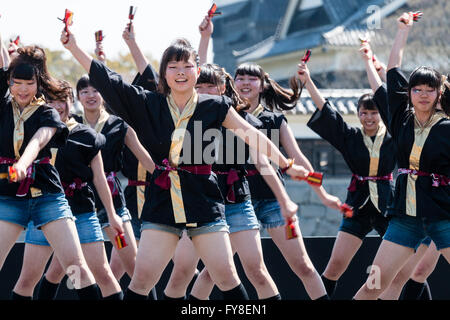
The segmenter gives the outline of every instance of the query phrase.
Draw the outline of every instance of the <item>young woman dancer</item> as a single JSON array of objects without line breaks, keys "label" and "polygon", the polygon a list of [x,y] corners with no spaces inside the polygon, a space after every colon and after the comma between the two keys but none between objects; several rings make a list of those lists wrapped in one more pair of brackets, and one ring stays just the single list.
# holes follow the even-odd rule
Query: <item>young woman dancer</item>
[{"label": "young woman dancer", "polygon": [[[173,259],[174,265],[173,270],[163,294],[165,300],[175,299],[184,295],[185,289],[189,284],[194,275],[198,273],[197,266],[198,259],[196,255],[191,253],[195,251],[192,243],[184,231],[178,244]],[[125,190],[125,195],[127,203],[131,203],[129,208],[132,216],[132,221],[133,229],[137,242],[140,238],[141,232],[140,228],[142,222],[140,218],[145,198],[145,186],[142,186],[144,179],[146,187],[150,184],[150,180],[146,178],[141,166],[130,152],[125,147],[124,154],[124,163],[123,172],[131,181]],[[128,47],[138,70],[138,74],[133,81],[132,85],[138,85],[149,91],[156,91],[159,80],[157,72],[153,69],[137,44],[133,24],[127,24],[123,32],[122,36]],[[113,250],[111,258],[111,264],[113,271],[116,270],[118,277],[122,269],[120,261]],[[156,292],[154,288],[148,298],[156,300]],[[134,215],[140,219],[135,219],[133,215],[135,208],[139,215]],[[192,269],[184,266],[194,266]],[[136,183],[136,177],[140,177]]]},{"label": "young woman dancer", "polygon": [[[389,59],[387,75],[387,89],[389,108],[389,127],[396,145],[399,171],[392,205],[388,209],[388,213],[391,217],[388,228],[375,258],[369,279],[354,296],[356,300],[376,299],[390,284],[399,271],[425,238],[429,236],[446,259],[450,263],[450,239],[448,235],[450,230],[450,142],[447,137],[450,133],[450,106],[447,101],[441,99],[441,106],[444,112],[437,110],[437,105],[441,96],[442,76],[432,68],[422,66],[414,70],[407,81],[399,70],[409,31],[413,24],[412,13],[404,13],[398,20],[398,29]],[[381,275],[379,286],[375,288],[370,284],[372,273]]]},{"label": "young woman dancer", "polygon": [[[46,105],[41,92],[45,92],[54,98],[58,97],[61,92],[56,81],[48,74],[45,53],[39,46],[29,46],[18,49],[17,55],[8,67],[2,57],[0,63],[0,127],[2,131],[0,138],[0,196],[1,200],[0,217],[0,268],[21,232],[31,220],[37,228],[41,228],[61,263],[65,272],[71,273],[77,268],[78,279],[71,278],[80,299],[96,299],[98,289],[93,276],[87,265],[83,255],[71,210],[65,197],[58,173],[50,163],[51,153],[50,148],[64,146],[68,133],[67,127],[60,120],[56,110]],[[8,167],[14,168],[17,174],[16,178],[10,177],[13,183],[8,182]],[[31,299],[13,292],[12,299]],[[4,46],[0,38],[0,52]]]},{"label": "young woman dancer", "polygon": [[[70,117],[70,111],[73,101],[73,95],[71,85],[64,81],[59,81],[60,87],[64,89],[64,94],[57,100],[47,97],[48,104],[58,111],[60,118],[67,126],[70,132],[66,145],[57,150],[52,159],[59,174],[72,212],[76,218],[76,226],[82,249],[88,265],[94,276],[104,298],[111,300],[121,300],[123,296],[120,286],[109,267],[103,241],[103,236],[94,205],[94,195],[89,183],[94,184],[102,201],[105,205],[108,215],[108,219],[112,227],[119,232],[123,233],[122,221],[115,213],[110,192],[103,169],[103,164],[100,152],[106,142],[105,137],[87,126],[80,124]],[[35,286],[41,277],[53,251],[42,232],[30,222],[25,237],[25,246],[22,270],[13,292],[25,296],[32,297]],[[49,279],[44,275],[39,288],[38,299],[45,300],[54,299],[61,278]],[[54,262],[48,269],[51,270],[56,267]],[[55,275],[54,271],[49,271],[49,275]],[[62,269],[59,265],[56,269]]]},{"label": "young woman dancer", "polygon": [[[282,88],[267,76],[260,67],[254,64],[244,64],[238,67],[234,78],[237,91],[241,98],[247,99],[251,107],[245,111],[254,115],[263,123],[262,128],[267,130],[267,134],[270,139],[279,129],[279,140],[289,156],[295,159],[296,163],[302,165],[310,171],[314,171],[311,165],[301,152],[289,127],[284,117],[262,107],[260,100],[264,99],[267,105],[274,109],[281,110],[296,102],[298,98],[298,88],[293,88],[294,94]],[[248,177],[253,206],[258,219],[262,225],[267,229],[273,240],[282,253],[291,268],[302,281],[311,299],[326,299],[327,295],[321,280],[307,254],[301,235],[297,238],[290,240],[286,240],[284,227],[286,219],[282,214],[277,198],[264,180],[273,176],[269,175],[262,176],[257,174]],[[205,291],[195,284],[191,293],[196,297],[207,298],[212,288],[210,279],[200,279],[209,275],[200,273],[198,281],[210,282]],[[328,194],[321,188],[313,188],[320,196],[323,202],[337,210],[340,205],[339,199]],[[283,181],[279,170],[277,181]],[[299,230],[298,221],[294,220],[297,230]],[[254,168],[250,168],[255,174]],[[268,169],[273,170],[269,165]]]},{"label": "young woman dancer", "polygon": [[[258,222],[251,203],[250,191],[246,177],[245,162],[249,155],[249,148],[240,148],[246,145],[237,139],[231,131],[221,128],[223,140],[219,142],[216,157],[217,161],[211,168],[218,176],[218,183],[225,200],[225,217],[230,230],[230,239],[233,251],[238,253],[246,275],[255,288],[259,299],[280,300],[280,294],[264,263]],[[196,85],[197,94],[226,95],[234,101],[233,105],[245,106],[240,99],[234,87],[232,77],[224,69],[212,64],[203,64]],[[295,215],[298,207],[288,196],[280,181],[278,185],[271,184],[283,205],[283,213],[288,217]],[[205,268],[200,279],[194,283],[193,290],[190,295],[189,299],[207,299],[214,283],[201,283],[203,279],[210,279]],[[237,112],[255,127],[259,127],[263,124],[254,117],[241,109]],[[273,176],[277,179],[274,171]],[[198,259],[193,263],[197,264]],[[190,253],[195,256],[195,252]],[[205,286],[209,289],[201,288]],[[190,268],[185,266],[186,270]]]},{"label": "young woman dancer", "polygon": [[[414,256],[409,259],[407,263],[398,273],[387,290],[385,290],[379,299],[384,300],[398,300],[404,287],[402,296],[408,299],[415,297],[414,300],[418,300],[423,291],[426,297],[429,290],[428,284],[424,281],[433,270],[436,265],[440,255],[431,239],[427,237],[415,252]],[[375,95],[386,94],[386,90],[382,83],[386,81],[386,66],[377,59],[373,59],[374,55],[369,43],[364,41],[359,50],[364,61],[370,86]],[[382,114],[388,114],[387,95],[384,104],[382,99],[378,99],[378,105],[379,109],[384,110]],[[420,282],[413,281],[410,277],[420,278]],[[426,290],[423,289],[425,285]]]},{"label": "young woman dancer", "polygon": [[346,124],[340,114],[332,108],[331,104],[323,98],[310,77],[308,67],[303,62],[299,65],[298,74],[301,81],[309,92],[318,109],[312,116],[308,123],[309,127],[334,146],[343,156],[352,173],[351,183],[348,189],[346,203],[353,207],[354,213],[353,217],[344,217],[341,224],[328,264],[322,275],[323,280],[329,295],[333,295],[339,279],[345,271],[368,233],[374,229],[383,237],[387,227],[388,222],[384,215],[389,201],[393,194],[392,172],[395,166],[394,145],[392,138],[380,118],[388,119],[377,106],[381,104],[386,105],[386,93],[382,86],[375,94],[365,94],[359,98],[357,107],[358,115],[362,128],[351,127]]},{"label": "young woman dancer", "polygon": [[[235,132],[259,151],[263,149],[248,138],[248,134],[256,134],[262,143],[271,153],[271,159],[287,170],[287,173],[299,178],[307,176],[307,171],[284,157],[271,142],[237,115],[227,98],[197,95],[195,91],[195,85],[199,72],[195,51],[186,40],[178,40],[166,49],[161,62],[160,71],[159,93],[150,92],[123,82],[121,77],[94,60],[77,46],[72,34],[63,32],[61,40],[83,67],[90,72],[91,81],[108,100],[116,100],[122,102],[110,104],[119,114],[138,130],[140,138],[146,148],[150,150],[158,166],[152,177],[152,183],[146,193],[151,199],[144,204],[142,234],[136,264],[135,272],[125,295],[129,299],[146,299],[149,291],[155,285],[172,256],[183,231],[186,227],[199,255],[211,273],[226,299],[246,299],[248,296],[237,275],[233,260],[226,224],[223,218],[224,205],[215,174],[211,172],[211,166],[205,162],[204,152],[212,152],[206,148],[210,144],[204,141],[204,131],[218,129],[223,125],[232,129],[242,129]],[[194,136],[194,121],[195,125],[196,136]]]}]

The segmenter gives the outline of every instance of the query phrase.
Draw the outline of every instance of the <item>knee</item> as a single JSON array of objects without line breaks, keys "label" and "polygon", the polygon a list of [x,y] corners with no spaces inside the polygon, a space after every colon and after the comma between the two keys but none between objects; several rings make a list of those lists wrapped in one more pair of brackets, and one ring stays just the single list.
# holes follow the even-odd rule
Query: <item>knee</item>
[{"label": "knee", "polygon": [[15,289],[28,290],[26,289],[33,290],[39,281],[41,277],[41,274],[37,273],[29,272],[31,273],[27,273],[20,276],[15,286]]},{"label": "knee", "polygon": [[424,282],[427,278],[429,274],[429,270],[430,268],[428,265],[424,264],[419,264],[415,269],[412,276],[413,280],[414,280],[418,282]]},{"label": "knee", "polygon": [[113,275],[111,270],[108,265],[102,265],[91,269],[92,272],[95,279],[96,283],[101,284],[107,284],[113,282],[115,279]]},{"label": "knee", "polygon": [[294,265],[294,269],[297,275],[301,278],[308,278],[315,277],[317,272],[316,271],[311,261],[302,259],[299,259],[295,261]]},{"label": "knee", "polygon": [[213,282],[222,290],[224,290],[223,288],[227,288],[225,290],[229,290],[229,288],[233,288],[240,282],[234,266],[219,266],[221,267],[216,267],[216,268],[213,273],[214,277]]},{"label": "knee", "polygon": [[335,258],[331,260],[330,260],[328,264],[325,272],[328,277],[333,278],[339,278],[345,270],[346,266],[346,265],[343,259]]},{"label": "knee", "polygon": [[263,286],[267,284],[268,283],[268,279],[270,276],[265,266],[260,264],[252,264],[245,269],[246,276],[247,276],[254,286]]}]

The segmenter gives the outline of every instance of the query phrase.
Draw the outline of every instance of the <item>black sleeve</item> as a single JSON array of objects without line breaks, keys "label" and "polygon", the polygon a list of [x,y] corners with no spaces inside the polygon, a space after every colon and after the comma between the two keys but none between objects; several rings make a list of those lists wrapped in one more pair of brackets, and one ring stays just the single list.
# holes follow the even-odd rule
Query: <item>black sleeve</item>
[{"label": "black sleeve", "polygon": [[220,104],[219,105],[219,119],[218,117],[219,123],[223,123],[227,115],[230,108],[231,106],[232,108],[232,101],[229,97],[223,96],[222,95],[222,100]]},{"label": "black sleeve", "polygon": [[132,83],[132,85],[140,86],[149,91],[156,91],[159,80],[159,76],[150,64],[148,64],[142,75],[138,73]]},{"label": "black sleeve", "polygon": [[91,143],[84,146],[83,154],[85,154],[85,158],[88,163],[90,163],[95,156],[97,155],[100,150],[102,150],[106,143],[106,139],[104,135],[100,133],[98,133],[93,130],[89,130],[91,135],[91,140],[90,138]]},{"label": "black sleeve", "polygon": [[67,127],[60,119],[59,115],[56,110],[56,109],[49,107],[44,106],[44,110],[40,117],[40,122],[39,127],[47,127],[56,128],[56,132],[48,144],[51,148],[57,148],[65,145],[69,134],[69,131]]},{"label": "black sleeve", "polygon": [[338,150],[342,153],[344,151],[344,147],[346,143],[346,138],[351,135],[355,135],[358,133],[358,129],[348,126],[339,113],[332,108],[329,101],[326,102],[321,110],[317,109],[312,116],[306,125],[310,128],[320,136],[334,146]]},{"label": "black sleeve", "polygon": [[5,68],[0,68],[0,99],[6,99],[6,94],[8,90],[7,75],[7,69]]},{"label": "black sleeve", "polygon": [[373,96],[378,109],[382,120],[386,126],[388,130],[390,129],[389,120],[389,108],[387,95],[387,91],[385,85],[386,84],[382,84],[376,91]]},{"label": "black sleeve", "polygon": [[128,123],[133,126],[141,122],[139,118],[147,100],[147,94],[153,94],[150,92],[145,90],[141,87],[128,84],[124,82],[121,76],[108,68],[103,64],[94,59],[91,64],[89,75],[92,84],[100,93],[109,106],[114,112]]},{"label": "black sleeve", "polygon": [[389,121],[391,132],[396,127],[396,123],[403,121],[405,113],[408,107],[408,94],[407,92],[408,82],[402,73],[398,68],[392,68],[387,73],[387,93],[389,109]]}]

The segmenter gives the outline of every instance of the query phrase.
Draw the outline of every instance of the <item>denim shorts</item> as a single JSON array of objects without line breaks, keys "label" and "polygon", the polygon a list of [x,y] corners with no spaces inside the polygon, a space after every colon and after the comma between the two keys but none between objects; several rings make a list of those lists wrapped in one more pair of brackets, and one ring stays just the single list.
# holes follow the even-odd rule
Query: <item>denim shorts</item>
[{"label": "denim shorts", "polygon": [[416,251],[428,235],[435,244],[438,250],[450,247],[450,220],[448,219],[432,222],[422,218],[411,217],[406,215],[404,216],[394,216],[390,219],[388,228],[383,239],[407,247],[412,248]]},{"label": "denim shorts", "polygon": [[339,231],[345,232],[353,235],[363,240],[369,232],[371,232],[374,228],[381,237],[385,234],[388,226],[388,219],[381,214],[374,206],[370,200],[369,200],[365,206],[357,212],[357,214],[351,218],[343,218],[340,226]]},{"label": "denim shorts", "polygon": [[[110,226],[107,214],[106,209],[102,208],[97,213],[98,218],[102,229]],[[125,206],[119,209],[115,209],[117,215],[122,218],[122,221],[125,222],[131,221],[131,215],[128,209]]]},{"label": "denim shorts", "polygon": [[24,198],[5,196],[0,196],[0,220],[20,225],[25,229],[28,225],[29,221],[33,221],[34,225],[39,228],[48,223],[60,219],[67,218],[74,219],[73,215],[67,200],[64,194],[60,193],[56,194],[47,194],[34,198]]},{"label": "denim shorts", "polygon": [[241,203],[233,204],[225,204],[225,213],[226,221],[229,227],[231,233],[239,232],[239,231],[259,229],[259,225],[251,200],[246,201]]},{"label": "denim shorts", "polygon": [[207,223],[200,223],[195,227],[188,227],[182,226],[178,227],[169,225],[155,223],[144,221],[142,223],[141,231],[148,229],[158,230],[168,232],[177,235],[180,239],[185,229],[187,234],[191,238],[198,235],[216,232],[229,232],[229,228],[224,218],[216,221]]},{"label": "denim shorts", "polygon": [[[89,212],[91,213],[77,214],[75,222],[77,231],[81,244],[96,242],[100,241],[104,241],[103,235],[99,221],[95,212]],[[34,226],[33,222],[30,222],[27,229],[24,242],[30,244],[45,246],[50,246],[50,245],[44,235],[43,231],[38,229]]]},{"label": "denim shorts", "polygon": [[260,223],[263,229],[280,227],[285,225],[285,218],[282,216],[281,211],[279,204],[277,200],[252,200],[252,202],[256,216]]},{"label": "denim shorts", "polygon": [[141,231],[142,221],[136,217],[132,217],[131,221],[131,225],[133,230],[133,234],[134,234],[136,240],[140,240],[141,235]]}]

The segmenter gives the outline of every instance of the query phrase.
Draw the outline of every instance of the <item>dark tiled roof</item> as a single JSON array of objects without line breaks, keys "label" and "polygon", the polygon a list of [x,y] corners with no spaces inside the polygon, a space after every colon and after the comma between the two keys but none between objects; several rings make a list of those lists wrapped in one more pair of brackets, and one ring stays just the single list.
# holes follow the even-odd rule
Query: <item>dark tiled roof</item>
[{"label": "dark tiled roof", "polygon": [[[371,89],[321,89],[320,91],[324,98],[328,99],[331,103],[333,108],[343,115],[356,115],[357,111],[356,106],[357,106],[357,102],[360,96],[366,93],[372,93]],[[295,108],[291,110],[286,112],[286,114],[297,115],[308,115],[314,113],[316,107],[313,102],[308,92],[303,91],[301,98],[298,102]]]}]

